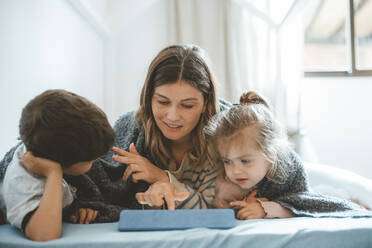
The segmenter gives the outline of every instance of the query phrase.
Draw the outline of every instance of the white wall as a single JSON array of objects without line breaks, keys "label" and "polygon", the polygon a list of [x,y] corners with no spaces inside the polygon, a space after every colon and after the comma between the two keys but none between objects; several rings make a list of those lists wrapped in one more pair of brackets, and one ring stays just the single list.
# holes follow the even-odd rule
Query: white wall
[{"label": "white wall", "polygon": [[104,110],[112,124],[118,117],[126,112],[135,110],[138,106],[140,91],[146,76],[147,69],[151,61],[161,49],[170,44],[168,28],[168,1],[158,0],[146,0],[142,1],[132,0],[49,0],[0,0],[0,105],[0,109],[3,119],[0,132],[0,158],[15,143],[18,136],[18,123],[23,106],[36,95],[49,88],[61,88],[69,90],[84,96],[94,102]]},{"label": "white wall", "polygon": [[372,179],[372,160],[370,156],[372,153],[372,116],[371,112],[372,102],[371,94],[372,90],[372,77],[361,77],[359,78],[319,78],[305,79],[303,83],[302,107],[303,119],[308,136],[317,155],[320,163],[332,165],[342,168],[351,170],[361,175]]},{"label": "white wall", "polygon": [[[92,0],[82,0],[82,4],[89,5],[103,21],[112,35],[110,39],[103,41],[101,36],[94,29],[76,10],[68,0],[0,0],[0,109],[1,117],[0,140],[0,158],[16,141],[18,134],[18,122],[22,108],[31,98],[48,88],[64,88],[82,95],[93,101],[107,113],[112,123],[125,112],[137,109],[140,90],[144,82],[148,66],[156,54],[174,40],[170,33],[169,12],[169,1],[163,0]],[[372,102],[370,95],[372,88],[372,78],[325,78],[323,79],[307,79],[303,81],[302,106],[302,119],[314,151],[320,162],[352,170],[362,175],[372,178],[372,163],[369,155],[372,133],[372,116],[368,112]],[[225,80],[218,72],[224,64],[218,56],[218,49],[207,51],[211,56],[221,83]],[[212,47],[207,35],[203,33],[203,46]]]},{"label": "white wall", "polygon": [[88,98],[99,106],[103,108],[104,70],[104,53],[102,40],[92,28],[75,10],[66,0],[35,0],[31,1],[25,0],[0,0],[0,111],[1,115],[0,142],[0,158],[15,143],[18,136],[18,123],[22,109],[29,100],[46,89],[55,88],[61,88],[75,92]]},{"label": "white wall", "polygon": [[143,1],[131,0],[115,0],[107,2],[107,9],[110,14],[107,18],[107,22],[113,34],[111,52],[112,59],[111,70],[114,77],[115,87],[112,100],[113,108],[111,116],[112,120],[116,120],[121,115],[128,111],[132,111],[138,109],[139,101],[140,91],[145,80],[148,67],[151,61],[161,49],[168,45],[167,20],[167,1],[159,0],[147,0]]}]

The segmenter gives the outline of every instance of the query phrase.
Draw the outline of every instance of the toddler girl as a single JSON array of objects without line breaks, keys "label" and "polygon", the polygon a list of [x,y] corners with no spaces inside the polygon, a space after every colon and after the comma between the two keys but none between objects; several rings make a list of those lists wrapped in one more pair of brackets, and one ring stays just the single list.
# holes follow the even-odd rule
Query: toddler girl
[{"label": "toddler girl", "polygon": [[354,203],[344,200],[311,192],[309,187],[308,178],[301,161],[288,144],[286,135],[274,117],[267,102],[255,92],[249,92],[241,95],[240,104],[234,105],[229,109],[214,116],[204,130],[208,138],[214,143],[225,170],[223,174],[216,180],[214,206],[221,208],[232,207],[237,209],[237,219],[266,218],[285,218],[294,216],[329,217],[345,217],[350,216],[355,217],[372,216],[372,212],[364,210]]}]

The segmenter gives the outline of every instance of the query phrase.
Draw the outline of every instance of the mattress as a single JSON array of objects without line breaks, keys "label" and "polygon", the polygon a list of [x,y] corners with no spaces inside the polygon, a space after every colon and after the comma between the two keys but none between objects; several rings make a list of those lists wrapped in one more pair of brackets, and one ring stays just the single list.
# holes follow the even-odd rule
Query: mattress
[{"label": "mattress", "polygon": [[297,217],[286,219],[265,219],[238,221],[234,228],[223,230],[203,228],[195,228],[184,230],[162,231],[138,231],[118,232],[118,223],[92,224],[87,225],[63,223],[63,236],[57,240],[45,242],[34,242],[26,239],[23,233],[9,225],[0,225],[0,248],[13,247],[85,247],[89,248],[102,247],[114,248],[119,247],[138,247],[142,248],[153,247],[159,248],[180,247],[248,247],[252,248],[289,247],[338,247],[372,247],[372,220],[367,218],[319,218]]}]

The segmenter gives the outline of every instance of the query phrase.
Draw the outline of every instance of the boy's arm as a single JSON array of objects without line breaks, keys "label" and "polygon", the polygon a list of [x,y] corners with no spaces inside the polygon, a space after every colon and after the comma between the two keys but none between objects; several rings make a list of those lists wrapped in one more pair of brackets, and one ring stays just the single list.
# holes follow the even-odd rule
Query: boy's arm
[{"label": "boy's arm", "polygon": [[27,170],[37,175],[46,177],[46,182],[44,192],[38,207],[33,213],[25,225],[25,233],[28,238],[35,241],[46,241],[56,239],[60,237],[62,232],[62,178],[63,174],[61,166],[58,163],[45,159],[34,157],[29,151],[22,156],[22,162]]}]

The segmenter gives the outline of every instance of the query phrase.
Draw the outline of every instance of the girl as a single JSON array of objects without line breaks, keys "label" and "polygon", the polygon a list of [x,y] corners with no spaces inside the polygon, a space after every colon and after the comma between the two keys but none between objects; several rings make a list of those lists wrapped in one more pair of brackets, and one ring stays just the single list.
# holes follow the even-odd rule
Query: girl
[{"label": "girl", "polygon": [[287,141],[287,137],[274,117],[266,101],[254,91],[241,95],[240,103],[215,116],[204,129],[205,133],[215,144],[225,170],[225,174],[216,180],[216,197],[213,203],[214,207],[231,207],[239,209],[236,217],[240,219],[265,218],[283,218],[295,216],[310,216],[314,217],[329,216],[339,217],[348,216],[372,216],[371,212],[362,210],[358,205],[347,201],[310,192],[307,175],[300,160],[291,149]]}]

